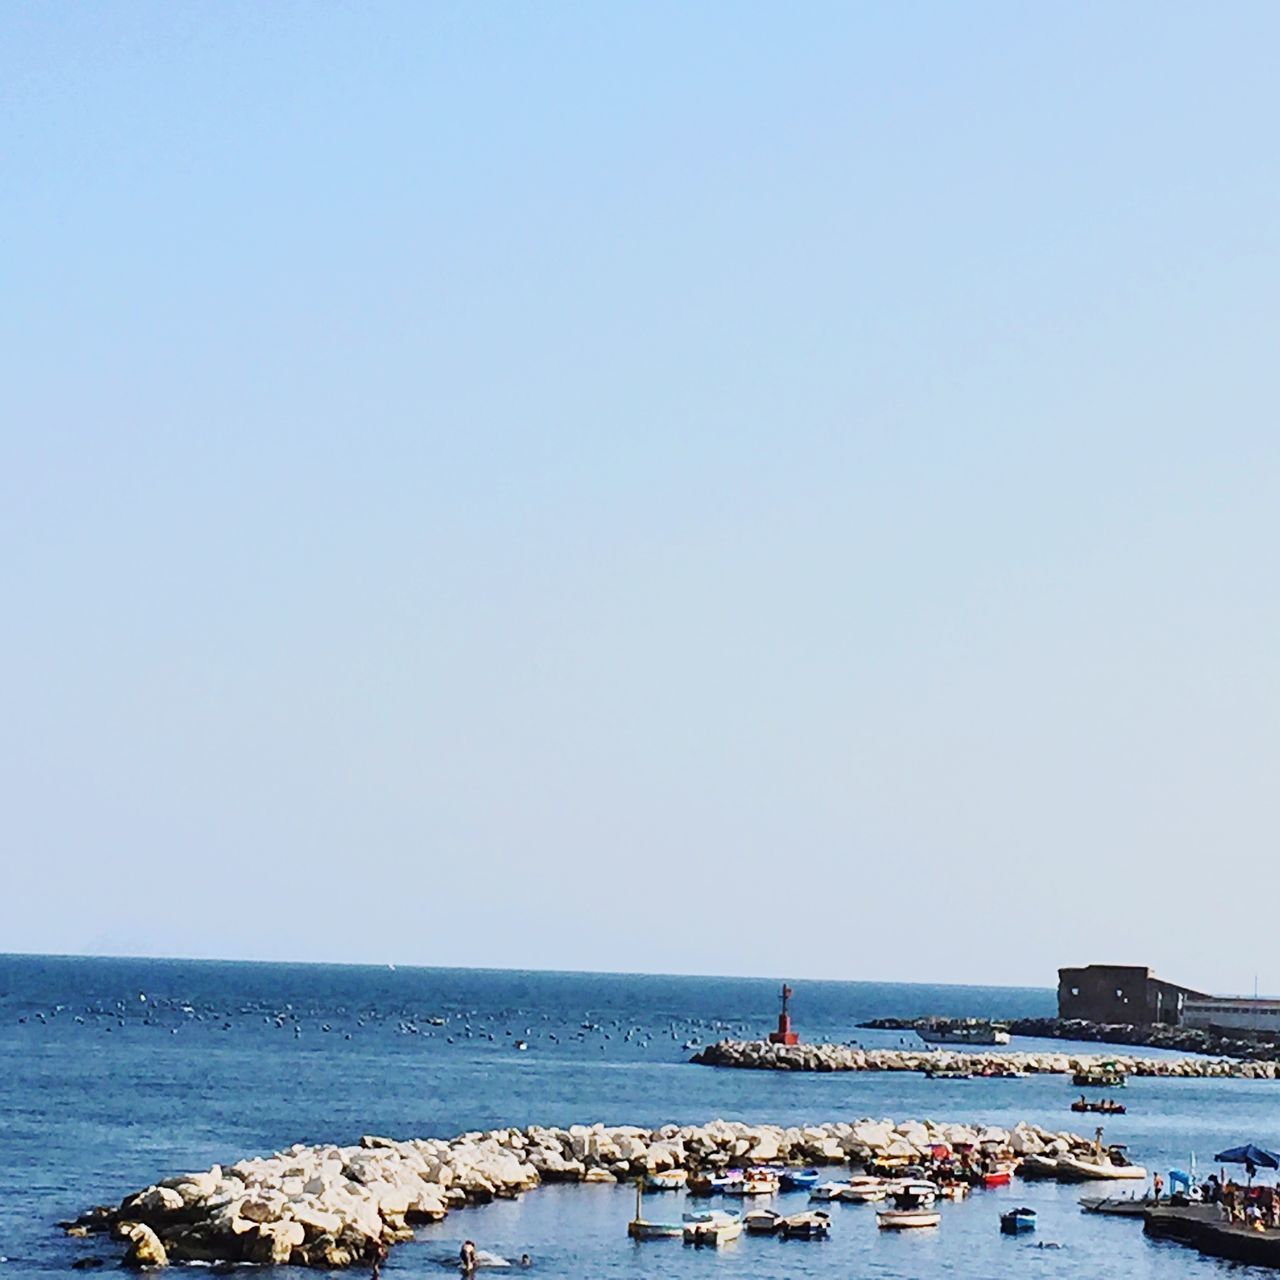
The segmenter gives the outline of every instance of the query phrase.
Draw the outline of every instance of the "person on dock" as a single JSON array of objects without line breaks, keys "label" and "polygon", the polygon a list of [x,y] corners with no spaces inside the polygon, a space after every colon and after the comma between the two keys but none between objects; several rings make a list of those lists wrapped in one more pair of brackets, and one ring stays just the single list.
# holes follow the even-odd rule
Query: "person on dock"
[{"label": "person on dock", "polygon": [[1153,1199],[1158,1204],[1162,1197],[1164,1182],[1161,1174],[1157,1172],[1153,1178]]}]

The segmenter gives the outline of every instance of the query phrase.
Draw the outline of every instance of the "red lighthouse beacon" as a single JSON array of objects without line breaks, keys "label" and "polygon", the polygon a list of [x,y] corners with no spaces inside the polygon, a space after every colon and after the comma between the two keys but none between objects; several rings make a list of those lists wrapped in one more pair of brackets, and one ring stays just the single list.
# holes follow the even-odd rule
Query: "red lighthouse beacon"
[{"label": "red lighthouse beacon", "polygon": [[782,1045],[796,1045],[799,1041],[799,1036],[792,1028],[789,1010],[789,1001],[792,994],[792,989],[784,983],[781,990],[781,998],[782,1006],[778,1021],[777,1030],[768,1036],[769,1042]]}]

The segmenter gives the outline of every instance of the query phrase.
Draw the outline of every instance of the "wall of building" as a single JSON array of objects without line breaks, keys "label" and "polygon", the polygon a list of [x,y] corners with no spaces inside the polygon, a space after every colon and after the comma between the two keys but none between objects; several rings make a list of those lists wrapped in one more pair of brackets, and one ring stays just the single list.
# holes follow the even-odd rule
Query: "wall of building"
[{"label": "wall of building", "polygon": [[1242,998],[1210,998],[1185,1001],[1182,1025],[1193,1028],[1247,1033],[1270,1038],[1280,1037],[1280,1001]]},{"label": "wall of building", "polygon": [[1058,1004],[1060,1018],[1106,1023],[1152,1024],[1159,1023],[1176,1024],[1180,1022],[1185,1001],[1203,994],[1156,978],[1149,968],[1138,966],[1089,965],[1081,968],[1064,968],[1059,970]]}]

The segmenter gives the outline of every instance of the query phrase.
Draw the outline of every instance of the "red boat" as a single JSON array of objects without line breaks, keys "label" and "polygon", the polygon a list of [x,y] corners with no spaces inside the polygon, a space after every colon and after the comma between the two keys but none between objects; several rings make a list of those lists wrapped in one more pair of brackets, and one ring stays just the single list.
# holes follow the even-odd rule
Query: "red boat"
[{"label": "red boat", "polygon": [[988,1171],[984,1171],[981,1176],[982,1185],[987,1188],[1010,1184],[1012,1174],[1012,1169],[1009,1165],[1001,1163]]}]

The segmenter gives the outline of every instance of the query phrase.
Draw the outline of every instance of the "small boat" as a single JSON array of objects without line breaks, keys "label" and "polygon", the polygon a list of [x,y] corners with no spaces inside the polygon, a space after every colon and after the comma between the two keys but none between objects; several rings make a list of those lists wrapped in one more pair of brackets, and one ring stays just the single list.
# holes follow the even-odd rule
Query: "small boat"
[{"label": "small boat", "polygon": [[883,1201],[889,1193],[889,1184],[877,1177],[858,1177],[843,1185],[843,1190],[836,1198],[851,1203],[877,1203]]},{"label": "small boat", "polygon": [[1033,1209],[1022,1207],[1007,1212],[1000,1215],[1000,1231],[1005,1234],[1016,1234],[1034,1231],[1036,1226],[1036,1213]]},{"label": "small boat", "polygon": [[939,1080],[969,1080],[973,1078],[971,1073],[958,1068],[934,1068],[924,1070],[925,1078]]},{"label": "small boat", "polygon": [[749,1212],[743,1217],[743,1224],[747,1234],[773,1234],[777,1232],[783,1223],[782,1215],[770,1209],[757,1209]]},{"label": "small boat", "polygon": [[877,1213],[877,1226],[881,1229],[896,1230],[937,1227],[941,1220],[941,1213],[936,1210],[920,1208],[921,1209],[902,1209],[882,1210]]},{"label": "small boat", "polygon": [[665,1171],[649,1173],[644,1181],[646,1189],[652,1191],[677,1191],[685,1188],[688,1181],[687,1171],[683,1169],[674,1169]]},{"label": "small boat", "polygon": [[1113,1066],[1091,1067],[1076,1071],[1072,1078],[1074,1086],[1079,1088],[1096,1087],[1119,1087],[1125,1085],[1126,1077],[1121,1071]]},{"label": "small boat", "polygon": [[1083,1212],[1126,1217],[1142,1217],[1152,1205],[1151,1201],[1145,1197],[1140,1198],[1126,1197],[1083,1197],[1078,1202]]},{"label": "small boat", "polygon": [[810,1193],[810,1200],[821,1202],[833,1201],[845,1198],[844,1194],[853,1184],[849,1182],[831,1181],[819,1185],[813,1188]]},{"label": "small boat", "polygon": [[930,1181],[920,1180],[901,1180],[887,1185],[885,1190],[902,1207],[931,1206],[938,1195],[938,1186]]},{"label": "small boat", "polygon": [[1094,1113],[1110,1115],[1122,1115],[1126,1113],[1126,1107],[1122,1104],[1109,1099],[1090,1101],[1079,1099],[1071,1103],[1071,1110],[1076,1113]]},{"label": "small boat", "polygon": [[969,1183],[961,1181],[942,1183],[938,1189],[938,1196],[945,1199],[953,1200],[962,1200],[970,1194],[971,1187]]},{"label": "small boat", "polygon": [[785,1217],[781,1222],[781,1233],[784,1239],[818,1239],[827,1237],[830,1233],[830,1216],[822,1211],[809,1211]]},{"label": "small boat", "polygon": [[747,1171],[743,1177],[734,1181],[722,1188],[724,1194],[748,1197],[775,1194],[780,1190],[780,1180],[775,1174],[757,1170]]},{"label": "small boat", "polygon": [[1002,1162],[981,1173],[981,1185],[988,1188],[1006,1185],[1011,1181],[1014,1168],[1011,1164]]},{"label": "small boat", "polygon": [[704,1214],[686,1215],[683,1227],[683,1239],[686,1244],[717,1247],[736,1239],[742,1234],[743,1221],[736,1213],[714,1210]]},{"label": "small boat", "polygon": [[643,1184],[637,1181],[636,1212],[635,1218],[628,1225],[628,1236],[635,1240],[648,1240],[668,1238],[679,1238],[683,1235],[684,1223],[658,1223],[645,1220],[642,1215],[642,1202]]},{"label": "small boat", "polygon": [[817,1169],[812,1168],[800,1170],[784,1170],[778,1175],[782,1190],[786,1191],[797,1190],[810,1190],[818,1185],[821,1175]]}]

